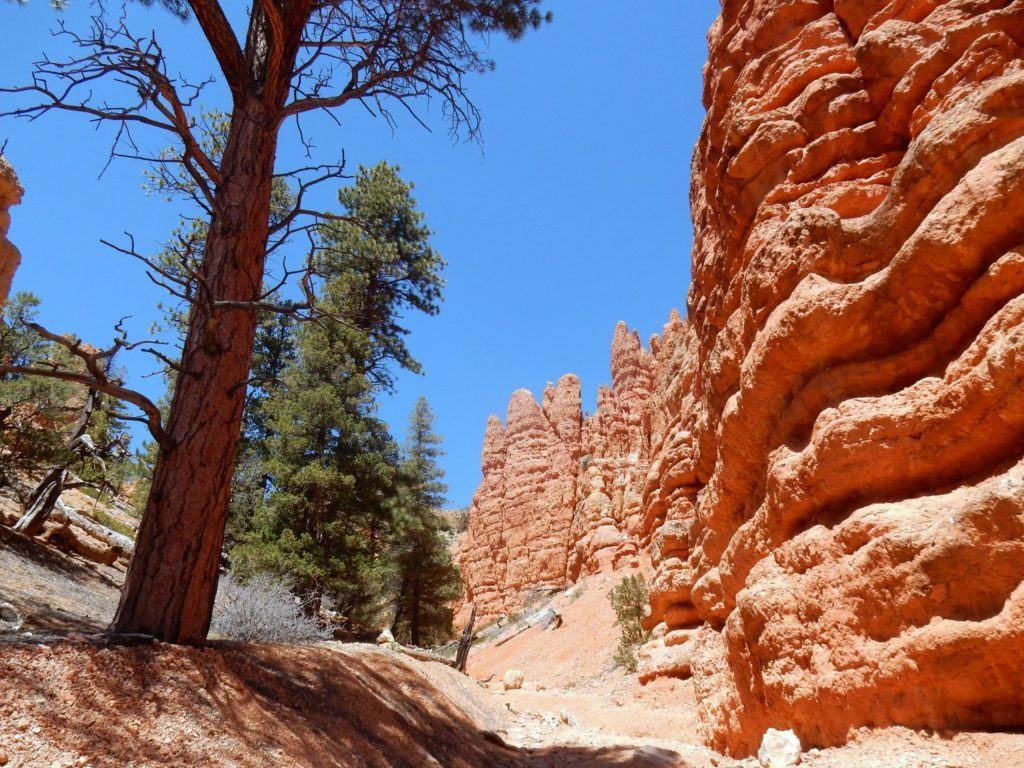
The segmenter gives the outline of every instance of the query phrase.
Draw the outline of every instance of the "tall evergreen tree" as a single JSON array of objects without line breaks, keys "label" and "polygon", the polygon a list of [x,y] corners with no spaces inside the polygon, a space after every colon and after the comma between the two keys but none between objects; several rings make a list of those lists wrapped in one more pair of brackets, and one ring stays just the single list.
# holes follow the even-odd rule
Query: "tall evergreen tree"
[{"label": "tall evergreen tree", "polygon": [[412,411],[401,474],[402,492],[395,533],[394,556],[398,577],[395,615],[392,630],[396,638],[416,645],[433,644],[446,640],[450,636],[452,625],[451,604],[460,593],[460,576],[452,559],[444,521],[438,513],[445,502],[446,486],[443,482],[444,473],[437,461],[443,456],[442,437],[434,431],[435,415],[426,399],[421,395]]},{"label": "tall evergreen tree", "polygon": [[231,559],[242,573],[266,570],[284,576],[315,606],[326,596],[355,623],[377,623],[392,565],[387,551],[392,534],[399,452],[384,423],[375,414],[375,394],[392,385],[393,367],[420,370],[406,346],[399,318],[408,308],[434,314],[441,295],[443,259],[429,246],[430,233],[411,195],[413,186],[401,180],[395,167],[382,164],[358,172],[354,184],[338,194],[347,217],[324,229],[324,246],[314,257],[321,282],[316,289],[321,321],[300,325],[269,321],[262,326],[254,379],[261,384],[248,398],[242,467],[249,473],[239,480],[251,490],[237,497]]},{"label": "tall evergreen tree", "polygon": [[231,555],[236,568],[244,573],[267,571],[286,576],[314,608],[327,595],[342,613],[357,621],[365,621],[381,576],[383,540],[389,522],[398,454],[384,422],[375,417],[371,385],[365,376],[345,372],[344,342],[318,324],[301,328],[298,358],[267,402],[268,423],[273,432],[263,466],[272,485],[265,501],[257,506]]}]

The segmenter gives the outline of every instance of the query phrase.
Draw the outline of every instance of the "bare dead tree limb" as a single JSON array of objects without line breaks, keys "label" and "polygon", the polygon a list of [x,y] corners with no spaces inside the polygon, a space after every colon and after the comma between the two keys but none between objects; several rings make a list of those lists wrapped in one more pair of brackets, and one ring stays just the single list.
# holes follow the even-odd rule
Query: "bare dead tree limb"
[{"label": "bare dead tree limb", "polygon": [[124,318],[116,326],[118,336],[109,348],[101,350],[86,345],[78,338],[59,335],[34,322],[25,322],[26,326],[45,339],[59,345],[67,350],[84,365],[86,371],[76,370],[58,361],[27,366],[6,362],[0,363],[0,374],[37,376],[75,383],[133,405],[141,410],[151,434],[161,447],[167,450],[173,449],[174,441],[164,429],[160,410],[150,399],[141,393],[126,387],[120,379],[109,375],[109,363],[120,350],[130,350],[145,344],[160,343],[153,340],[129,342],[123,328]]},{"label": "bare dead tree limb", "polygon": [[[41,101],[1,112],[0,116],[26,117],[33,120],[53,110],[81,113],[96,123],[109,122],[119,125],[108,161],[114,157],[143,158],[128,128],[134,124],[171,133],[181,141],[182,147],[178,161],[209,206],[214,205],[214,189],[220,181],[220,170],[203,148],[195,133],[196,121],[189,113],[213,79],[195,83],[168,76],[164,53],[155,36],[136,36],[129,31],[123,19],[109,23],[102,14],[94,16],[90,31],[85,34],[74,33],[61,22],[55,36],[67,38],[85,53],[61,61],[45,57],[37,61],[30,85],[0,88],[0,94],[42,96]],[[122,106],[97,99],[92,85],[101,80],[116,82],[132,95]],[[124,145],[131,151],[118,151]]]}]

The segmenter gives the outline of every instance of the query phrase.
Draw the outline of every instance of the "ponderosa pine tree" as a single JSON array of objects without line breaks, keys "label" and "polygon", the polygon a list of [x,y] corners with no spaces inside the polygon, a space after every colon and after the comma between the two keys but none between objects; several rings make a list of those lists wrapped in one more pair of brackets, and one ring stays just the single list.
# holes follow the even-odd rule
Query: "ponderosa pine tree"
[{"label": "ponderosa pine tree", "polygon": [[[196,131],[203,87],[170,74],[163,51],[153,38],[131,34],[123,18],[113,22],[97,15],[92,31],[82,35],[66,32],[82,52],[63,61],[41,60],[30,86],[7,90],[41,100],[6,113],[33,117],[60,108],[119,125],[120,153],[141,157],[132,129],[158,129],[178,138],[175,160],[188,178],[197,206],[209,223],[193,280],[197,287],[168,417],[162,424],[158,407],[139,393],[127,393],[122,384],[97,376],[88,386],[128,398],[145,412],[159,447],[145,513],[112,629],[116,633],[144,633],[170,642],[203,643],[212,613],[258,315],[273,305],[264,292],[268,253],[300,228],[302,217],[313,212],[305,205],[305,193],[319,180],[338,177],[340,167],[318,165],[283,173],[298,186],[292,212],[276,225],[269,223],[279,134],[285,122],[317,110],[337,110],[351,103],[387,117],[396,106],[413,109],[415,100],[432,97],[441,103],[454,128],[477,129],[478,113],[466,96],[465,76],[491,68],[475,46],[481,35],[496,32],[515,38],[544,21],[536,0],[263,0],[249,4],[241,41],[224,6],[215,0],[163,0],[180,17],[194,16],[219,66],[230,97],[230,126],[219,162],[205,153]],[[59,376],[61,371],[38,369],[38,375]]]},{"label": "ponderosa pine tree", "polygon": [[392,546],[398,583],[392,632],[397,639],[419,646],[441,642],[448,639],[452,630],[452,603],[460,594],[461,582],[457,567],[453,563],[444,524],[439,512],[445,503],[446,486],[443,481],[444,473],[437,462],[443,454],[442,439],[434,430],[435,415],[426,398],[420,396],[411,414],[401,471],[402,490]]}]

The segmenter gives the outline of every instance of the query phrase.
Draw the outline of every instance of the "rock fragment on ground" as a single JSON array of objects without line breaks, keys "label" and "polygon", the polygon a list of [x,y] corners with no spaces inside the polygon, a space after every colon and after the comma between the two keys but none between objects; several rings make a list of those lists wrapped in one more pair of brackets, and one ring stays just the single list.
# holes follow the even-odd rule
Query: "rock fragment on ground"
[{"label": "rock fragment on ground", "polygon": [[504,690],[517,690],[522,688],[524,684],[524,674],[521,670],[515,669],[509,669],[503,677],[502,684]]},{"label": "rock fragment on ground", "polygon": [[792,768],[800,763],[801,757],[801,744],[795,733],[791,730],[780,731],[770,727],[763,736],[757,755],[761,768]]}]

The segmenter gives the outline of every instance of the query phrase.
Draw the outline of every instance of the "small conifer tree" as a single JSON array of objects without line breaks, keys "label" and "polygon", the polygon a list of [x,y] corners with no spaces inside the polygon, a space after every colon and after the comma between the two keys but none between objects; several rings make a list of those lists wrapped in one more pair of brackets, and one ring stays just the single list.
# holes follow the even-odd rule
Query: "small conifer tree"
[{"label": "small conifer tree", "polygon": [[636,649],[650,638],[650,633],[644,630],[642,623],[644,618],[649,596],[648,589],[641,574],[626,575],[610,592],[609,599],[617,617],[615,624],[621,628],[619,641],[614,657],[615,661],[629,670],[635,672],[637,667]]},{"label": "small conifer tree", "polygon": [[434,644],[448,640],[452,631],[452,603],[461,590],[460,576],[451,556],[445,532],[446,524],[439,513],[445,502],[446,487],[438,460],[443,454],[441,437],[434,432],[435,415],[426,399],[421,396],[412,411],[404,459],[401,470],[402,494],[396,523],[395,560],[399,577],[393,633],[397,639],[417,645]]}]

